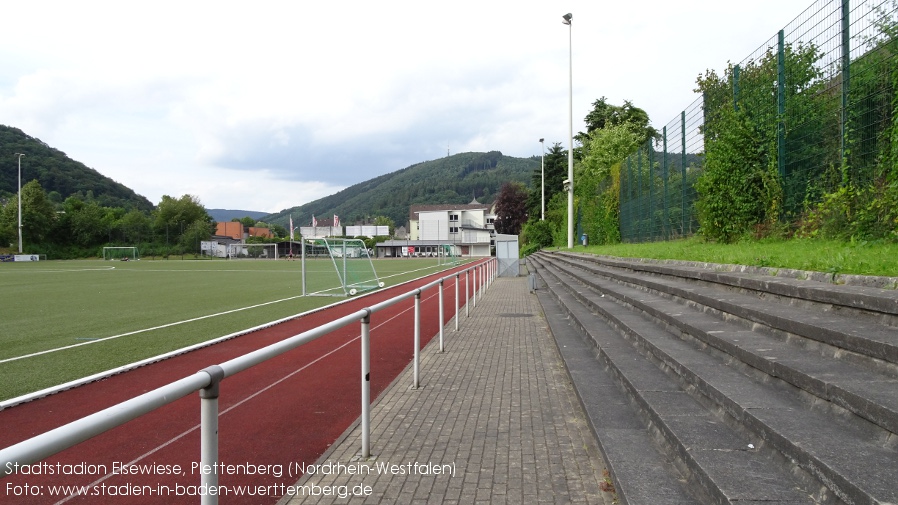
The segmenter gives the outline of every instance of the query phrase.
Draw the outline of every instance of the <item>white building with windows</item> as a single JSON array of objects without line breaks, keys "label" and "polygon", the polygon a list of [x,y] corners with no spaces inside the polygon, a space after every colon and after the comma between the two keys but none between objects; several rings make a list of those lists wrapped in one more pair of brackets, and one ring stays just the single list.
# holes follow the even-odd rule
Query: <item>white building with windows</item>
[{"label": "white building with windows", "polygon": [[487,257],[491,255],[492,239],[495,233],[494,227],[495,213],[492,205],[479,203],[475,200],[468,204],[424,205],[415,205],[410,208],[408,240],[392,240],[378,244],[378,257],[417,256],[428,256],[437,254],[441,246],[450,245],[464,257]]}]

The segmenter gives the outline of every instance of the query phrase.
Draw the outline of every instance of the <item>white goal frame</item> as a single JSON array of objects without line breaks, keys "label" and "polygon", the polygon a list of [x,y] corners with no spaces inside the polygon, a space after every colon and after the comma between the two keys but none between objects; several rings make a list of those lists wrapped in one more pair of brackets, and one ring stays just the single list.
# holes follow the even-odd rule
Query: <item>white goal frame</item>
[{"label": "white goal frame", "polygon": [[280,258],[278,247],[278,243],[233,243],[227,245],[226,257],[230,259],[271,259],[276,260]]},{"label": "white goal frame", "polygon": [[[134,246],[107,246],[103,248],[103,260],[120,260],[126,258],[129,260],[140,260],[138,248]],[[115,250],[126,254],[114,255]],[[130,251],[130,255],[126,253]]]},{"label": "white goal frame", "polygon": [[[329,296],[340,296],[325,292],[307,293],[306,288],[306,265],[307,247],[315,256],[327,256],[333,266],[344,296],[354,296],[360,293],[384,287],[385,283],[381,281],[378,277],[368,250],[361,239],[333,238],[322,238],[303,241],[301,258],[302,264],[302,286],[303,296],[310,294]],[[357,273],[357,269],[350,269],[346,266],[348,261],[359,262],[368,266],[364,270],[363,279],[357,278],[357,274],[352,274],[353,270]]]}]

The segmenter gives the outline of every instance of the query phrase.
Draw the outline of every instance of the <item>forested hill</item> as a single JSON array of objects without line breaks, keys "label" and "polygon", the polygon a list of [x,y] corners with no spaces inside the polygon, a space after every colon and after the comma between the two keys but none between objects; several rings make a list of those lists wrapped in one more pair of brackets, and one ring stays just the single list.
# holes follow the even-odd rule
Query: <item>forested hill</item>
[{"label": "forested hill", "polygon": [[492,151],[485,153],[462,153],[435,160],[424,162],[354,185],[327,197],[264,217],[264,221],[288,226],[288,216],[292,215],[295,226],[307,226],[313,215],[320,219],[330,219],[335,214],[339,216],[342,224],[347,225],[379,216],[390,217],[398,227],[407,225],[409,206],[419,204],[469,204],[475,197],[481,203],[492,203],[504,182],[516,181],[528,185],[535,169],[540,169],[540,160],[536,157],[527,159],[504,156],[501,152]]},{"label": "forested hill", "polygon": [[54,200],[62,201],[71,196],[76,196],[85,201],[94,201],[100,205],[108,207],[134,208],[146,211],[152,210],[154,206],[147,198],[137,194],[129,188],[70,158],[64,153],[49,146],[40,140],[29,136],[17,128],[0,125],[0,167],[0,197],[5,198],[14,195],[18,189],[18,162],[15,153],[21,153],[25,155],[22,159],[22,185],[36,178],[52,202]]}]

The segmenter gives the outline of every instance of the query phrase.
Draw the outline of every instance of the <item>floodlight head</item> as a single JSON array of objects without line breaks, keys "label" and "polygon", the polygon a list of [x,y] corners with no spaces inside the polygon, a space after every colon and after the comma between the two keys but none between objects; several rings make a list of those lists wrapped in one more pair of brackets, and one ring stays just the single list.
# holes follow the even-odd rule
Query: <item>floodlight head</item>
[{"label": "floodlight head", "polygon": [[544,138],[540,138],[539,141],[541,143],[543,143],[544,142]]},{"label": "floodlight head", "polygon": [[568,13],[563,16],[563,24],[570,25],[571,25],[572,19],[572,14],[570,13]]}]

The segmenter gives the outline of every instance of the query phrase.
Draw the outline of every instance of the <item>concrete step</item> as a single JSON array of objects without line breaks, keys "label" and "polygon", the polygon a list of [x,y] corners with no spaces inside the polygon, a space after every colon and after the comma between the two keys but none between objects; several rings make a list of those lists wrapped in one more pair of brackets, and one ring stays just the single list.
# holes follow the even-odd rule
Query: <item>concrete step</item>
[{"label": "concrete step", "polygon": [[[580,264],[572,265],[568,262],[561,262],[554,265],[600,292],[610,295],[706,344],[726,353],[772,377],[777,377],[815,396],[846,409],[893,434],[898,433],[898,381],[889,366],[871,367],[869,361],[840,359],[838,348],[822,353],[814,346],[795,338],[784,339],[780,333],[759,329],[760,319],[771,320],[775,314],[777,327],[770,330],[794,327],[794,322],[821,319],[809,309],[788,306],[741,293],[719,292],[696,285],[683,286],[684,282],[673,279],[640,279],[634,274],[612,276],[606,269]],[[851,328],[864,325],[860,323],[853,325],[851,316],[835,314],[825,318],[832,323],[831,332],[836,333],[838,328]],[[752,326],[735,324],[732,316],[756,321]],[[866,330],[871,333],[881,330],[882,326]],[[652,289],[648,291],[630,286],[637,285]],[[619,284],[624,278],[630,285]],[[713,305],[713,311],[708,310],[708,304]]]},{"label": "concrete step", "polygon": [[[761,358],[776,340],[758,341],[759,336],[738,325],[653,294],[608,281],[569,266],[549,266],[550,258],[540,254],[531,261],[544,278],[554,279],[548,286],[599,348],[598,356],[612,371],[658,432],[691,482],[696,481],[713,503],[772,499],[763,493],[768,490],[775,495],[813,502],[898,503],[898,493],[892,483],[898,481],[898,459],[894,450],[895,436],[827,401],[816,406],[799,387],[775,378],[781,360],[772,359],[774,375],[766,375],[738,359],[740,353]],[[709,347],[715,338],[740,350],[729,355]],[[836,366],[833,375],[837,384],[851,370]],[[810,374],[807,365],[800,373],[819,381],[825,366]],[[882,404],[895,399],[885,378]],[[617,332],[595,331],[598,321],[605,321]],[[757,489],[744,481],[747,475],[760,484]],[[791,360],[805,363],[800,353],[792,353]],[[572,306],[584,307],[600,316],[591,315],[585,310],[573,311]],[[709,341],[694,338],[692,333],[703,334]],[[854,376],[858,385],[870,377]],[[586,276],[592,288],[578,283]],[[619,301],[602,295],[614,292]],[[781,486],[763,486],[774,481]],[[766,474],[753,473],[761,467]]]},{"label": "concrete step", "polygon": [[[675,505],[700,503],[688,493],[685,479],[676,468],[671,459],[659,451],[646,424],[639,417],[624,391],[618,386],[613,374],[596,359],[597,348],[587,343],[572,324],[568,312],[546,289],[540,289],[537,293],[549,326],[593,432],[608,465],[615,489],[622,504],[636,505],[640,504]],[[583,311],[585,307],[573,305],[570,310]]]},{"label": "concrete step", "polygon": [[768,294],[843,307],[848,307],[867,312],[898,317],[898,277],[879,277],[852,275],[839,275],[826,273],[785,269],[676,261],[659,261],[610,257],[562,252],[556,252],[554,256],[572,258],[636,272],[703,281],[751,290]]},{"label": "concrete step", "polygon": [[[576,281],[555,277],[550,267],[539,265],[539,271],[547,281],[547,289],[569,313],[572,323],[579,327],[596,353],[603,368],[616,381],[618,391],[624,391],[642,426],[646,426],[666,460],[684,475],[687,489],[699,503],[747,503],[772,501],[786,503],[826,503],[812,495],[821,486],[808,490],[806,484],[811,478],[799,478],[770,459],[775,453],[754,447],[759,442],[728,426],[720,412],[706,408],[684,389],[683,385],[641,354],[631,341],[603,323],[567,290],[576,285]],[[594,424],[601,445],[613,444],[619,440],[602,428],[602,421],[586,411]],[[582,371],[572,375],[575,384],[582,382],[578,389],[589,389],[586,379],[590,374]],[[650,476],[634,475],[622,480],[652,480]],[[615,471],[614,454],[607,454],[607,460]],[[647,500],[638,503],[654,503],[650,491]],[[625,496],[628,490],[623,486],[619,491]]]},{"label": "concrete step", "polygon": [[[774,278],[762,279],[758,274],[738,273],[704,272],[694,267],[646,265],[640,263],[606,260],[599,257],[560,253],[552,257],[622,283],[635,283],[642,287],[694,302],[713,309],[793,335],[797,335],[893,365],[898,364],[898,309],[898,291],[860,286],[844,286],[786,278]],[[898,377],[898,367],[892,366],[891,373]],[[865,365],[878,366],[866,361]],[[897,324],[881,324],[885,321]]]}]

